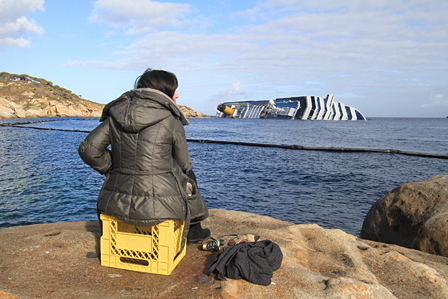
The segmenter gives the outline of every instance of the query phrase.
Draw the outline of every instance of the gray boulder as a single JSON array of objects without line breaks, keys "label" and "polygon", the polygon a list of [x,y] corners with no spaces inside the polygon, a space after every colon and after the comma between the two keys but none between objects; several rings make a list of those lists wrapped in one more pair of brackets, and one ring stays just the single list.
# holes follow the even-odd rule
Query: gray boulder
[{"label": "gray boulder", "polygon": [[448,175],[440,175],[418,182],[407,183],[397,187],[385,195],[375,203],[365,217],[360,236],[364,239],[399,245],[405,247],[420,250],[426,252],[444,256],[448,256]]}]

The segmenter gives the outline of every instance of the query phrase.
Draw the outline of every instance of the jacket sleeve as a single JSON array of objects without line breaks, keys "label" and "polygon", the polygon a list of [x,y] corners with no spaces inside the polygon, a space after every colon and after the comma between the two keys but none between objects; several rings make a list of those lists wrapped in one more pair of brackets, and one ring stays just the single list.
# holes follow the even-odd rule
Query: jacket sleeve
[{"label": "jacket sleeve", "polygon": [[181,122],[176,120],[174,127],[174,136],[173,153],[173,157],[180,166],[184,173],[188,173],[192,168],[192,161],[190,156],[188,152],[187,140],[186,139],[185,131]]},{"label": "jacket sleeve", "polygon": [[109,119],[107,119],[89,133],[89,135],[85,139],[79,146],[78,153],[83,161],[101,174],[105,174],[111,169],[112,165],[111,153],[108,147],[110,143],[109,124]]}]

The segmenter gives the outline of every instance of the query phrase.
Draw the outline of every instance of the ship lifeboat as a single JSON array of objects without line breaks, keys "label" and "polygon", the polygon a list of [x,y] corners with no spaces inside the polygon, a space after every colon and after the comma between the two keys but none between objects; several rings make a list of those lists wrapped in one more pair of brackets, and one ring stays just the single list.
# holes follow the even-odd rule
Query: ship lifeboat
[{"label": "ship lifeboat", "polygon": [[218,105],[217,110],[227,115],[232,116],[234,112],[235,111],[231,108],[223,104],[219,104],[221,105]]}]

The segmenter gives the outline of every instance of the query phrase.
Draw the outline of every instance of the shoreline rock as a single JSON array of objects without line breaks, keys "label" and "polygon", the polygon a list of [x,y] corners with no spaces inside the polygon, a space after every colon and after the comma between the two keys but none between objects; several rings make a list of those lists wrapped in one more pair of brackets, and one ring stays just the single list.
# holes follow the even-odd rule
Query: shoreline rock
[{"label": "shoreline rock", "polygon": [[448,258],[401,247],[357,238],[338,229],[325,229],[315,224],[298,225],[269,217],[242,212],[211,209],[209,218],[202,225],[210,228],[214,237],[229,234],[255,234],[278,243],[284,256],[281,268],[274,272],[271,286],[254,285],[244,280],[217,281],[214,277],[203,274],[218,253],[199,250],[197,245],[188,245],[187,254],[169,276],[149,274],[100,266],[98,258],[88,258],[99,252],[99,227],[96,221],[87,221],[33,225],[0,229],[0,296],[14,298],[230,298],[448,298]]},{"label": "shoreline rock", "polygon": [[[68,90],[42,78],[37,78],[27,75],[19,75],[0,72],[0,119],[30,118],[47,117],[100,117],[105,104],[96,103],[82,98],[82,96],[74,94],[72,91]],[[195,111],[187,106],[178,105],[187,118],[209,118],[205,114]]]},{"label": "shoreline rock", "polygon": [[[30,99],[30,101],[24,104],[27,106],[41,107],[39,108],[33,108],[27,109],[22,105],[18,104],[13,101],[0,97],[0,119],[22,119],[46,117],[100,117],[105,104],[100,104],[85,100],[83,100],[76,104],[73,104],[66,101],[64,102],[60,102],[52,100],[48,100],[47,98],[35,99]],[[205,113],[198,112],[187,106],[179,105],[180,110],[182,111],[187,118],[210,118]]]},{"label": "shoreline rock", "polygon": [[44,98],[32,99],[24,105],[26,105],[34,108],[27,109],[23,106],[12,101],[0,97],[0,119],[19,119],[28,118],[51,117],[100,117],[104,105],[85,100],[75,104],[70,103],[66,101],[60,102]]},{"label": "shoreline rock", "polygon": [[200,112],[198,112],[187,106],[183,105],[178,105],[182,113],[188,118],[208,118],[210,117],[205,114]]},{"label": "shoreline rock", "polygon": [[360,236],[365,239],[398,245],[448,257],[448,175],[439,175],[422,181],[403,184],[393,189],[378,200],[370,209],[366,216],[362,227]]}]

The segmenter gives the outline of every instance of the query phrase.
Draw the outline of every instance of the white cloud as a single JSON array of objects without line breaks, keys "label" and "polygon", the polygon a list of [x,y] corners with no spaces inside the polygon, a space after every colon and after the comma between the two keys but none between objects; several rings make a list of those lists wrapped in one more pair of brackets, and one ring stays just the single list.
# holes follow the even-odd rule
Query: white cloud
[{"label": "white cloud", "polygon": [[430,97],[430,103],[421,105],[421,107],[426,108],[431,107],[448,108],[448,97],[447,97],[443,94],[431,94]]},{"label": "white cloud", "polygon": [[221,90],[211,96],[210,95],[209,101],[214,101],[219,100],[219,102],[223,102],[236,101],[241,100],[246,98],[251,95],[246,91],[242,91],[240,87],[240,82],[237,82],[233,83],[231,88],[227,90]]},{"label": "white cloud", "polygon": [[117,0],[97,0],[94,6],[94,10],[89,18],[93,22],[104,22],[116,27],[127,27],[129,34],[137,34],[154,31],[162,27],[176,27],[183,25],[183,17],[189,13],[191,8],[189,4],[182,4],[162,2],[147,0],[131,0],[127,1]]},{"label": "white cloud", "polygon": [[[385,11],[374,12],[361,10],[354,14],[345,12],[309,14],[305,12],[299,12],[283,16],[267,22],[248,26],[238,31],[212,34],[186,34],[179,32],[157,32],[147,35],[128,46],[122,54],[128,57],[132,55],[137,60],[148,54],[170,61],[184,58],[194,65],[205,60],[213,61],[213,57],[223,56],[228,67],[237,61],[241,68],[257,65],[257,61],[273,66],[280,65],[294,67],[305,66],[309,67],[313,66],[331,73],[335,71],[359,69],[365,67],[383,67],[388,69],[409,68],[416,64],[440,62],[440,51],[447,47],[448,33],[445,29],[446,23],[434,24],[428,32],[429,26],[412,24],[413,17],[398,16],[394,13]],[[293,4],[297,2],[283,0],[274,2]],[[426,23],[435,17],[427,15]],[[222,65],[223,60],[216,65]]]},{"label": "white cloud", "polygon": [[26,38],[31,34],[39,34],[43,33],[43,29],[32,20],[29,20],[24,16],[37,10],[44,11],[43,4],[44,6],[44,0],[0,0],[0,48],[13,47],[23,48],[29,46],[30,41]]},{"label": "white cloud", "polygon": [[[191,34],[182,30],[162,31],[163,26],[177,26],[185,14],[196,12],[189,6],[140,0],[126,2],[99,0],[91,19],[108,22],[112,26],[132,27],[129,32],[140,32],[153,30],[114,54],[115,60],[103,61],[69,62],[73,66],[78,65],[140,71],[146,67],[161,68],[183,73],[189,73],[207,82],[209,94],[204,94],[203,98],[232,95],[228,90],[216,93],[222,86],[238,82],[250,89],[250,95],[256,98],[269,98],[304,95],[312,92],[321,97],[333,92],[338,100],[354,100],[358,96],[358,102],[346,102],[357,108],[376,111],[379,101],[388,102],[387,95],[393,95],[395,101],[419,103],[421,95],[433,88],[440,94],[448,94],[448,87],[445,81],[448,75],[447,63],[448,43],[448,2],[408,1],[354,1],[274,0],[260,1],[249,10],[232,14],[226,21],[230,22],[227,29],[210,34],[198,32]],[[140,13],[133,12],[140,7],[147,5]],[[321,84],[307,84],[317,81]]]},{"label": "white cloud", "polygon": [[111,31],[109,31],[105,33],[105,37],[108,38],[110,38],[114,36],[115,34],[115,32]]}]

